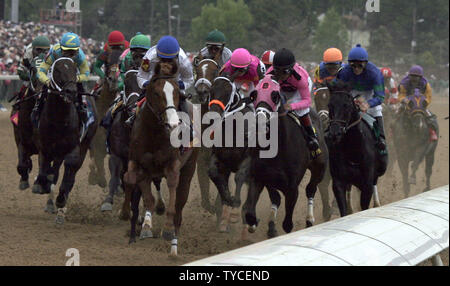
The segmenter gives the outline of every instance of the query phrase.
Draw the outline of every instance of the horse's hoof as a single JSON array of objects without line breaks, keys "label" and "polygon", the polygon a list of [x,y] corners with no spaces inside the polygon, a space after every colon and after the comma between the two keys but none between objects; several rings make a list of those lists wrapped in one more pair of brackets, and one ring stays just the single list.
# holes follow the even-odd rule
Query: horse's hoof
[{"label": "horse's hoof", "polygon": [[27,180],[21,180],[19,184],[19,189],[21,190],[25,190],[30,187],[30,186]]},{"label": "horse's hoof", "polygon": [[142,229],[140,235],[140,239],[151,238],[153,238],[154,237],[151,229],[148,225],[145,225]]},{"label": "horse's hoof", "polygon": [[268,238],[273,238],[278,236],[278,233],[275,227],[275,223],[272,221],[270,221],[269,224],[269,228],[267,234]]},{"label": "horse's hoof", "polygon": [[37,184],[33,185],[32,189],[32,193],[37,194],[43,194],[43,190],[42,186],[41,186]]},{"label": "horse's hoof", "polygon": [[416,184],[416,178],[415,177],[411,177],[408,179],[408,183],[414,185]]},{"label": "horse's hoof", "polygon": [[160,216],[164,214],[165,212],[165,207],[164,203],[160,202],[158,202],[158,204],[156,206],[156,214]]},{"label": "horse's hoof", "polygon": [[52,214],[56,213],[56,210],[52,200],[48,200],[46,206],[44,210],[47,213]]},{"label": "horse's hoof", "polygon": [[219,226],[219,232],[222,233],[226,233],[230,232],[230,225],[225,223],[222,224],[222,222]]},{"label": "horse's hoof", "polygon": [[308,227],[312,227],[313,226],[313,222],[312,221],[308,221],[307,219],[306,224],[307,229]]},{"label": "horse's hoof", "polygon": [[251,233],[255,233],[257,226],[256,225],[252,225],[248,227],[248,232]]},{"label": "horse's hoof", "polygon": [[55,221],[56,225],[63,225],[65,221],[65,218],[63,216],[57,215]]},{"label": "horse's hoof", "polygon": [[106,202],[102,204],[101,207],[101,211],[103,212],[108,211],[112,211],[112,204],[108,202]]},{"label": "horse's hoof", "polygon": [[129,243],[129,244],[136,243],[136,238],[135,237],[131,238],[130,236]]},{"label": "horse's hoof", "polygon": [[171,231],[163,230],[162,237],[165,239],[163,240],[170,241],[175,237],[173,231]]}]

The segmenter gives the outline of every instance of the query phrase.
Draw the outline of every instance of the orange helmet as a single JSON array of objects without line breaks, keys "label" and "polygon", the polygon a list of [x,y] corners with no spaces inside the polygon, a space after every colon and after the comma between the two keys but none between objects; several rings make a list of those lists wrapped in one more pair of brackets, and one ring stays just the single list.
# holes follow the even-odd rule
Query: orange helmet
[{"label": "orange helmet", "polygon": [[390,68],[383,67],[382,69],[381,67],[381,72],[383,76],[383,77],[387,78],[391,78],[392,76],[392,72]]},{"label": "orange helmet", "polygon": [[261,56],[261,61],[266,65],[272,65],[273,63],[273,59],[275,52],[271,50],[266,50]]},{"label": "orange helmet", "polygon": [[335,48],[330,48],[326,50],[323,55],[323,62],[328,63],[333,63],[342,62],[343,58],[342,52],[339,49]]}]

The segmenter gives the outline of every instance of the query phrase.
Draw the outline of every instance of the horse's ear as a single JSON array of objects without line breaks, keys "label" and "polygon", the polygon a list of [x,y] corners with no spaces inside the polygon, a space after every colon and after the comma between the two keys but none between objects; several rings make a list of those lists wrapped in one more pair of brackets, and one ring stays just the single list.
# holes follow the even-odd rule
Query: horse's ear
[{"label": "horse's ear", "polygon": [[257,96],[257,90],[253,90],[250,94],[249,96],[251,101],[254,102],[256,100]]},{"label": "horse's ear", "polygon": [[271,94],[271,99],[274,104],[278,104],[280,100],[280,95],[278,91],[272,91]]}]

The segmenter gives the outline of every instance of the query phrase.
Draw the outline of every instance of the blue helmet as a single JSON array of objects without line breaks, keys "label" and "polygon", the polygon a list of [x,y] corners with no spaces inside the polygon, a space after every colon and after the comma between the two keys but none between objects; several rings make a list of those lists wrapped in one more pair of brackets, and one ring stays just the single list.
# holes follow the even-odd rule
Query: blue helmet
[{"label": "blue helmet", "polygon": [[356,47],[352,48],[348,56],[348,61],[368,61],[368,55],[367,51],[363,48],[362,48],[360,44],[357,44]]},{"label": "blue helmet", "polygon": [[178,42],[174,37],[170,36],[164,36],[158,41],[157,46],[157,55],[162,58],[174,58],[178,55],[180,47],[179,46]]},{"label": "blue helmet", "polygon": [[60,42],[61,49],[66,50],[78,50],[80,46],[80,40],[78,35],[74,33],[70,32],[63,34],[61,41]]}]

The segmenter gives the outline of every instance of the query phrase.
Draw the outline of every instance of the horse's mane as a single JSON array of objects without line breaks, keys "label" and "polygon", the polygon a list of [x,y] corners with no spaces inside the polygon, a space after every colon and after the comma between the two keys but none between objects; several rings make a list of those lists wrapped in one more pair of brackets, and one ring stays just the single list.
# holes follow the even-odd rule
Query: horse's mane
[{"label": "horse's mane", "polygon": [[326,84],[331,94],[337,92],[343,92],[350,93],[352,89],[352,86],[348,83],[345,82],[341,80],[336,80],[338,81],[327,82]]},{"label": "horse's mane", "polygon": [[158,76],[173,76],[177,73],[178,69],[178,65],[164,62],[158,62],[155,67],[155,75]]}]

